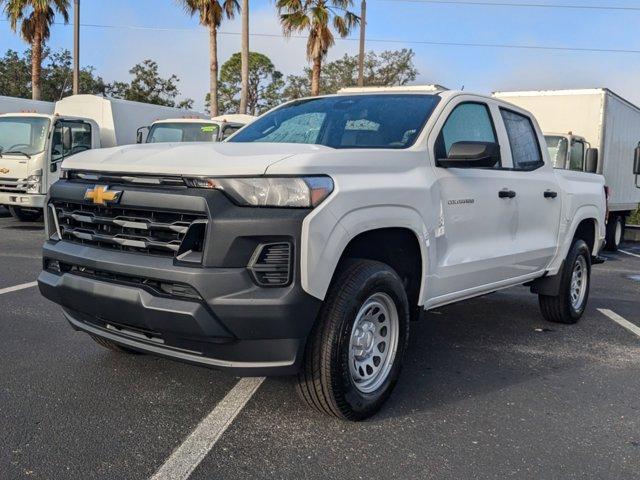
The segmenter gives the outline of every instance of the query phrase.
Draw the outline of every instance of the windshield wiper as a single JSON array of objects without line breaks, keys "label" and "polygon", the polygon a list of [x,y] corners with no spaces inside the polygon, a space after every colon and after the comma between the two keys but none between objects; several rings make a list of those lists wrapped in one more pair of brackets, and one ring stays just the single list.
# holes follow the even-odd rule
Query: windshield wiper
[{"label": "windshield wiper", "polygon": [[20,151],[9,151],[5,152],[2,152],[6,155],[7,154],[19,154],[23,155],[29,159],[31,159],[31,155],[27,154],[26,152]]}]

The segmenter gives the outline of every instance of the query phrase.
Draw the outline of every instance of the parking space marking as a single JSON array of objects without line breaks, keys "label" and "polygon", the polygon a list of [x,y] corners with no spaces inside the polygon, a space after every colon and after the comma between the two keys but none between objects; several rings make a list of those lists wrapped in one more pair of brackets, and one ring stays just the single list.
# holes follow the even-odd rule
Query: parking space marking
[{"label": "parking space marking", "polygon": [[263,376],[255,378],[244,378],[239,381],[216,406],[199,424],[181,445],[177,447],[166,461],[149,480],[186,480],[214,446],[254,394],[265,379]]},{"label": "parking space marking", "polygon": [[622,253],[627,255],[632,256],[639,258],[640,258],[640,254],[636,254],[625,250],[619,249],[618,251]]},{"label": "parking space marking", "polygon": [[37,282],[35,281],[33,282],[27,283],[6,288],[0,289],[0,295],[17,291],[37,286]]},{"label": "parking space marking", "polygon": [[612,311],[607,309],[598,309],[599,313],[600,312],[612,320],[633,333],[640,337],[640,327],[639,327]]}]

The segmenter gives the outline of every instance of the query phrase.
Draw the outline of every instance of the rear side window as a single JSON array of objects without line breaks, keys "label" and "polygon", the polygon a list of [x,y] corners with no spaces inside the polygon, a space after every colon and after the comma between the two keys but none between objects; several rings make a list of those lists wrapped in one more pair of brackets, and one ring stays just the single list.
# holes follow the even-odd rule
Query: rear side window
[{"label": "rear side window", "polygon": [[530,118],[510,110],[501,109],[501,113],[507,132],[510,144],[513,161],[514,169],[519,170],[532,170],[538,168],[544,164],[536,133]]},{"label": "rear side window", "polygon": [[450,150],[452,145],[458,142],[466,141],[489,142],[497,143],[494,127],[488,107],[484,104],[480,103],[469,103],[459,104],[451,113],[447,119],[436,141],[436,158],[445,158]]}]

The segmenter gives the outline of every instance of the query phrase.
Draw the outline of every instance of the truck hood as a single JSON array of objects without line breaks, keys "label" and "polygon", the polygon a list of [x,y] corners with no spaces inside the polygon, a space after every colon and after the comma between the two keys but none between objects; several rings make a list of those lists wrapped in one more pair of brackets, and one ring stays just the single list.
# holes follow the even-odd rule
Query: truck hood
[{"label": "truck hood", "polygon": [[206,176],[263,175],[270,165],[299,154],[310,154],[333,149],[323,146],[298,144],[257,143],[163,143],[156,144],[130,145],[112,148],[90,150],[75,155],[63,161],[62,168],[67,169],[121,173]]}]

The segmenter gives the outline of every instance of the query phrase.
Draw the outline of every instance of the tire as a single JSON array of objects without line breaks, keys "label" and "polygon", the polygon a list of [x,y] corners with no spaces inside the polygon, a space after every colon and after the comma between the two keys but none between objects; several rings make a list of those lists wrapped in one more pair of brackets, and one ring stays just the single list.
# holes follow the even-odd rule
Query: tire
[{"label": "tire", "polygon": [[25,222],[34,222],[38,221],[42,219],[43,214],[42,210],[38,209],[26,209],[21,207],[9,206],[8,208],[11,215],[20,221]]},{"label": "tire", "polygon": [[625,217],[620,215],[616,215],[607,223],[606,234],[606,249],[613,252],[617,251],[624,237],[625,223]]},{"label": "tire", "polygon": [[142,352],[122,346],[110,340],[97,336],[90,334],[91,339],[98,344],[103,347],[112,351],[119,353],[124,353],[137,355],[141,355]]},{"label": "tire", "polygon": [[[573,244],[567,256],[561,275],[561,280],[559,294],[554,296],[539,295],[539,303],[542,314],[546,320],[554,323],[573,324],[577,323],[584,313],[589,295],[591,275],[591,253],[586,243],[580,239],[576,239]],[[579,269],[581,273],[574,277],[574,273]],[[579,285],[573,283],[574,280],[579,281]]]},{"label": "tire", "polygon": [[300,396],[308,405],[322,413],[344,419],[356,421],[366,419],[377,412],[390,395],[399,377],[409,332],[409,303],[401,280],[394,270],[384,263],[368,260],[347,260],[340,268],[331,286],[307,343],[300,373],[297,378],[297,389]]}]

